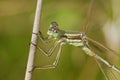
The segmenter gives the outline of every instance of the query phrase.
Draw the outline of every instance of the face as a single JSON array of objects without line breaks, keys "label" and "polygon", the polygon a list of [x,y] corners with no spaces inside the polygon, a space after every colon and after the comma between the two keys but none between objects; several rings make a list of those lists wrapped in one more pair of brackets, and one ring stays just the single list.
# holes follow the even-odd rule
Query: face
[{"label": "face", "polygon": [[47,34],[50,36],[54,36],[55,32],[56,34],[58,29],[58,24],[56,22],[52,22],[50,25],[50,29],[49,27]]}]

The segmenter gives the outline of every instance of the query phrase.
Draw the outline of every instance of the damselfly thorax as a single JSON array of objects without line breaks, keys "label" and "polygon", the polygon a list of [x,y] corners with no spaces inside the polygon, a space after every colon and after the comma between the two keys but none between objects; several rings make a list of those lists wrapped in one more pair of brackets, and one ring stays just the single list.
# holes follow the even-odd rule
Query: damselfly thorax
[{"label": "damselfly thorax", "polygon": [[64,37],[65,36],[67,37],[63,38],[66,40],[66,43],[70,44],[70,45],[82,47],[86,44],[87,40],[86,42],[86,37],[84,33],[76,31],[77,32],[73,31],[75,32],[71,31],[65,31]]}]

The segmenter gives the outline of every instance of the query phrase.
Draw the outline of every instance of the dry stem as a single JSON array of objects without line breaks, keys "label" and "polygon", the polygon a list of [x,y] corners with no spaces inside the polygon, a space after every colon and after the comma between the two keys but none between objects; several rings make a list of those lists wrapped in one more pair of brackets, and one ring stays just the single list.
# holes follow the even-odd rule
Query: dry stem
[{"label": "dry stem", "polygon": [[[38,33],[39,29],[39,25],[41,12],[42,2],[42,0],[38,0],[37,3],[35,16],[33,28],[33,33],[37,33],[35,34],[32,34],[31,41],[32,43],[36,44],[37,42],[37,35],[35,35]],[[34,45],[30,44],[30,47],[28,60],[26,72],[25,76],[25,80],[31,80],[32,76],[32,72],[34,65],[34,61],[35,57],[36,47]]]}]

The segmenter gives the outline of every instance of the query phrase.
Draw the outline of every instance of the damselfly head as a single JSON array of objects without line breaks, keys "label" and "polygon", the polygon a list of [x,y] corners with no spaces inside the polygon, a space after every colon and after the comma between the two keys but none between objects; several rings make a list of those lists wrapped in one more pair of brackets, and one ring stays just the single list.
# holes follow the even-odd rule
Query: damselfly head
[{"label": "damselfly head", "polygon": [[51,22],[50,27],[51,28],[57,28],[58,27],[58,23],[56,22]]},{"label": "damselfly head", "polygon": [[47,33],[49,36],[55,36],[53,37],[57,36],[59,31],[57,22],[51,22],[50,26]]}]

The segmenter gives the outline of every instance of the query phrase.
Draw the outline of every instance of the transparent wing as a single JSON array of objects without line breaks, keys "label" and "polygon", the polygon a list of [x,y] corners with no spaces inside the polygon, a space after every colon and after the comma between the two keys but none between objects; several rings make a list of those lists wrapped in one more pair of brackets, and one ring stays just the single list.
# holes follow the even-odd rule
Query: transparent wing
[{"label": "transparent wing", "polygon": [[87,15],[85,21],[85,22],[82,27],[82,32],[85,32],[86,33],[90,24],[89,22],[92,15],[92,8],[94,4],[93,5],[94,1],[95,0],[90,0],[90,2],[88,8]]},{"label": "transparent wing", "polygon": [[[85,20],[82,27],[82,32],[89,33],[88,35],[96,35],[93,33],[97,31],[98,32],[100,32],[104,26],[107,22],[108,20],[112,21],[113,19],[113,13],[111,0],[90,0],[88,8],[86,14]],[[97,34],[99,33],[95,33]]]},{"label": "transparent wing", "polygon": [[[120,80],[120,70],[116,67],[112,65],[114,65],[116,64],[111,65],[113,64],[111,64],[112,62],[108,59],[109,60],[105,59],[105,57],[98,56],[98,54],[96,54],[98,57],[94,56],[96,57],[94,57],[99,67],[103,73],[106,79],[107,80]],[[87,40],[93,44],[91,45],[94,45],[98,47],[98,50],[100,48],[104,51],[102,52],[106,52],[103,50],[106,50],[108,54],[112,54],[111,53],[116,56],[120,59],[120,54],[118,53],[117,53],[111,49],[107,47],[92,39],[87,37]],[[113,58],[110,58],[114,60],[114,56]],[[100,52],[101,54],[103,53],[101,52]],[[96,51],[95,53],[97,53]],[[93,51],[93,48],[92,49]]]},{"label": "transparent wing", "polygon": [[109,52],[118,56],[119,56],[120,59],[120,54],[111,49],[106,46],[105,46],[94,40],[88,37],[87,36],[87,40],[93,43],[93,45],[99,46],[98,47],[103,49]]},{"label": "transparent wing", "polygon": [[113,69],[109,67],[102,62],[96,59],[95,59],[99,67],[104,75],[106,79],[107,80],[120,80],[120,73],[119,73]]}]

